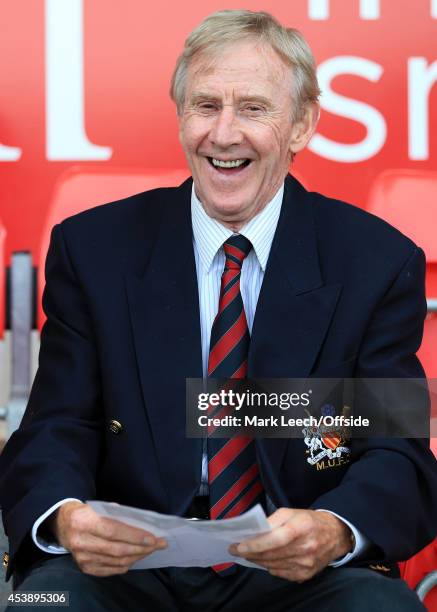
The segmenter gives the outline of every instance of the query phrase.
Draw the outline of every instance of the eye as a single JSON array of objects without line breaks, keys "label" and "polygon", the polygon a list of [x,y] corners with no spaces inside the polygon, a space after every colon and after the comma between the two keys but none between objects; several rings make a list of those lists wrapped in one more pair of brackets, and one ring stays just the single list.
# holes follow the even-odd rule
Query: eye
[{"label": "eye", "polygon": [[258,114],[264,112],[265,110],[261,105],[253,104],[248,104],[243,107],[243,111],[247,112],[251,114]]},{"label": "eye", "polygon": [[199,102],[196,106],[197,109],[204,112],[208,112],[216,110],[217,106],[214,102],[211,102],[206,101],[202,102]]}]

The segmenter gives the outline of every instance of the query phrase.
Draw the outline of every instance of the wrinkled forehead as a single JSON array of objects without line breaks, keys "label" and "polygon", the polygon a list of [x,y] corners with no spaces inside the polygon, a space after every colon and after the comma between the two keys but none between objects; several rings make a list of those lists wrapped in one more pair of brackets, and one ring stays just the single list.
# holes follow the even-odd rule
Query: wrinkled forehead
[{"label": "wrinkled forehead", "polygon": [[240,41],[218,46],[199,52],[192,59],[187,71],[186,94],[190,95],[192,91],[200,87],[233,85],[242,87],[247,86],[253,89],[279,90],[283,89],[289,93],[291,89],[292,69],[268,43],[250,39]]}]

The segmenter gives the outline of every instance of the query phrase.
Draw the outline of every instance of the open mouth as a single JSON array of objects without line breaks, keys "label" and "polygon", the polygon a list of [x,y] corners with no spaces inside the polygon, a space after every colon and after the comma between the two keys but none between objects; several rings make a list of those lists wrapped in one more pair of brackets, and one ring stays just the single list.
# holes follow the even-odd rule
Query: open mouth
[{"label": "open mouth", "polygon": [[230,160],[225,161],[210,157],[207,157],[208,161],[214,169],[222,173],[231,174],[237,173],[241,171],[245,168],[250,164],[252,160],[245,158]]}]

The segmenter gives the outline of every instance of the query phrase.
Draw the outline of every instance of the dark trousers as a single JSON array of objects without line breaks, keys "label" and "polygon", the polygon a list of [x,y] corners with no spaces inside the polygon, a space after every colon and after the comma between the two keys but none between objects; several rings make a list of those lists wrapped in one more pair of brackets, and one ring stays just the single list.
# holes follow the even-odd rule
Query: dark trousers
[{"label": "dark trousers", "polygon": [[[122,575],[110,577],[95,577],[82,573],[70,555],[55,556],[33,567],[19,586],[19,591],[69,591],[70,597],[69,609],[75,612],[160,612],[174,612],[243,611],[247,610],[273,612],[285,611],[306,612],[415,612],[423,612],[424,608],[413,591],[400,579],[387,578],[368,569],[354,568],[328,568],[309,581],[299,584],[272,576],[266,571],[239,567],[235,574],[222,578],[209,568],[168,568],[160,570],[134,570]],[[38,610],[52,609],[39,607]],[[12,612],[17,608],[7,608]]]}]

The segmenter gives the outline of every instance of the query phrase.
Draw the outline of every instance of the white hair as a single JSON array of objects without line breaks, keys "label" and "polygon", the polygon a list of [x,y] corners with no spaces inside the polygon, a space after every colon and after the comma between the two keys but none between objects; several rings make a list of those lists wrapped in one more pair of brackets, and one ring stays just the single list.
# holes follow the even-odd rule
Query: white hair
[{"label": "white hair", "polygon": [[269,44],[292,70],[293,77],[292,106],[292,120],[299,121],[302,117],[308,104],[317,102],[320,92],[318,84],[314,58],[310,48],[300,32],[292,28],[285,28],[272,16],[265,12],[255,12],[247,10],[223,10],[212,14],[203,20],[190,34],[186,40],[182,54],[178,58],[171,82],[170,95],[176,104],[178,115],[182,114],[185,102],[185,93],[188,68],[194,57],[207,56],[217,57],[224,47],[247,38]]}]

